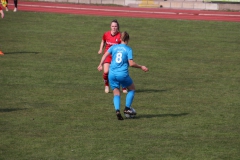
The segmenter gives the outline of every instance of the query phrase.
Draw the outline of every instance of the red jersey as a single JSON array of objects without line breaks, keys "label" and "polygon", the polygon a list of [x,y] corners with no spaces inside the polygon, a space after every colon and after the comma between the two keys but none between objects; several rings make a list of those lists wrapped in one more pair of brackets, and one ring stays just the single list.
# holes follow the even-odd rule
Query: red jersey
[{"label": "red jersey", "polygon": [[0,5],[0,10],[2,10],[1,6]]},{"label": "red jersey", "polygon": [[104,39],[105,44],[106,42],[104,53],[113,45],[122,43],[121,42],[121,35],[119,31],[116,35],[111,35],[111,31],[106,31],[108,32],[105,32],[102,38],[103,41]]}]

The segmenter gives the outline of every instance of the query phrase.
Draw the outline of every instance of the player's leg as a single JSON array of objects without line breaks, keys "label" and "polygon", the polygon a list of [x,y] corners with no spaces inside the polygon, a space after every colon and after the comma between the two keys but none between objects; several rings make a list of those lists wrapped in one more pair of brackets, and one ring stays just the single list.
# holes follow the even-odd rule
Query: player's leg
[{"label": "player's leg", "polygon": [[114,108],[116,112],[116,117],[117,115],[118,120],[123,120],[123,117],[121,116],[120,109],[121,102],[120,97],[120,83],[115,79],[115,75],[114,75],[110,73],[109,75],[109,79],[111,88],[113,91],[113,100]]},{"label": "player's leg", "polygon": [[17,6],[18,4],[18,0],[14,0],[14,4],[15,8],[19,7]]},{"label": "player's leg", "polygon": [[128,92],[126,98],[125,110],[123,111],[128,112],[129,111],[134,99],[135,93],[135,86],[133,82],[129,87],[126,88],[128,88]]},{"label": "player's leg", "polygon": [[126,77],[125,77],[123,82],[122,83],[123,87],[127,86],[128,92],[126,96],[126,102],[124,112],[126,114],[131,114],[132,110],[131,112],[131,109],[130,109],[134,99],[135,93],[135,86],[130,76]]},{"label": "player's leg", "polygon": [[113,92],[114,96],[113,101],[116,113],[116,115],[119,121],[120,120],[124,120],[121,114],[120,109],[120,104],[121,106],[120,99],[120,89],[116,88],[113,90]]},{"label": "player's leg", "polygon": [[120,92],[119,88],[115,88],[113,91],[113,97],[114,95],[113,100],[114,107],[116,112],[119,111],[120,111]]},{"label": "player's leg", "polygon": [[105,87],[105,93],[109,93],[109,82],[108,78],[109,68],[112,58],[112,56],[110,55],[108,56],[107,56],[104,62],[103,67],[103,76]]},{"label": "player's leg", "polygon": [[109,86],[108,75],[110,63],[104,63],[103,66],[103,77],[105,88],[105,93],[109,93]]},{"label": "player's leg", "polygon": [[128,93],[127,88],[122,88],[122,92],[124,93]]},{"label": "player's leg", "polygon": [[18,0],[14,0],[14,5],[15,7],[13,11],[16,12],[17,12],[17,8]]},{"label": "player's leg", "polygon": [[6,0],[7,4],[5,8],[6,11],[8,11],[8,0]]}]

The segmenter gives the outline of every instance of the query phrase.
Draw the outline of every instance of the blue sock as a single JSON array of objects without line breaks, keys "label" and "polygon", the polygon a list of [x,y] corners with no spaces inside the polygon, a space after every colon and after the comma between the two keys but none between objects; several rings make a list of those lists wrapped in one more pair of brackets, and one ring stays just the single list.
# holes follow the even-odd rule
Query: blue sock
[{"label": "blue sock", "polygon": [[129,91],[128,92],[126,98],[126,107],[130,108],[132,104],[134,97],[135,94],[135,90],[131,90]]},{"label": "blue sock", "polygon": [[115,110],[120,110],[120,96],[119,95],[115,95],[113,99],[113,103],[114,103]]}]

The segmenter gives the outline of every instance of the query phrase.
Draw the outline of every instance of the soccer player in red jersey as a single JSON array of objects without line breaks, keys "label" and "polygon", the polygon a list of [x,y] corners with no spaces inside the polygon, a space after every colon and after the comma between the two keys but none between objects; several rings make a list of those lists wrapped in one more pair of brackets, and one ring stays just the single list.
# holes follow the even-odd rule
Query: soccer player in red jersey
[{"label": "soccer player in red jersey", "polygon": [[[110,25],[111,30],[104,33],[102,39],[100,46],[100,48],[98,52],[98,54],[102,54],[102,51],[105,46],[104,53],[113,45],[120,44],[121,42],[121,35],[119,30],[119,24],[117,20],[113,20]],[[109,93],[109,85],[108,76],[109,68],[112,58],[112,57],[110,54],[105,60],[103,64],[103,77],[105,85],[105,93]],[[123,93],[127,93],[127,92],[126,88],[123,88]]]},{"label": "soccer player in red jersey", "polygon": [[[0,10],[1,18],[4,18],[4,13],[0,5]],[[2,51],[0,51],[0,55],[4,55]]]}]

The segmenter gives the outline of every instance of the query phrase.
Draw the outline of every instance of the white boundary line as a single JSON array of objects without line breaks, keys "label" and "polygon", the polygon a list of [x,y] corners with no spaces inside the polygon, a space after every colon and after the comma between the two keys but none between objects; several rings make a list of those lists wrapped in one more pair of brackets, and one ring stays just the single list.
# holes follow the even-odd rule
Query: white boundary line
[{"label": "white boundary line", "polygon": [[209,16],[227,16],[240,17],[240,15],[226,14],[207,14],[201,13],[198,15]]}]

